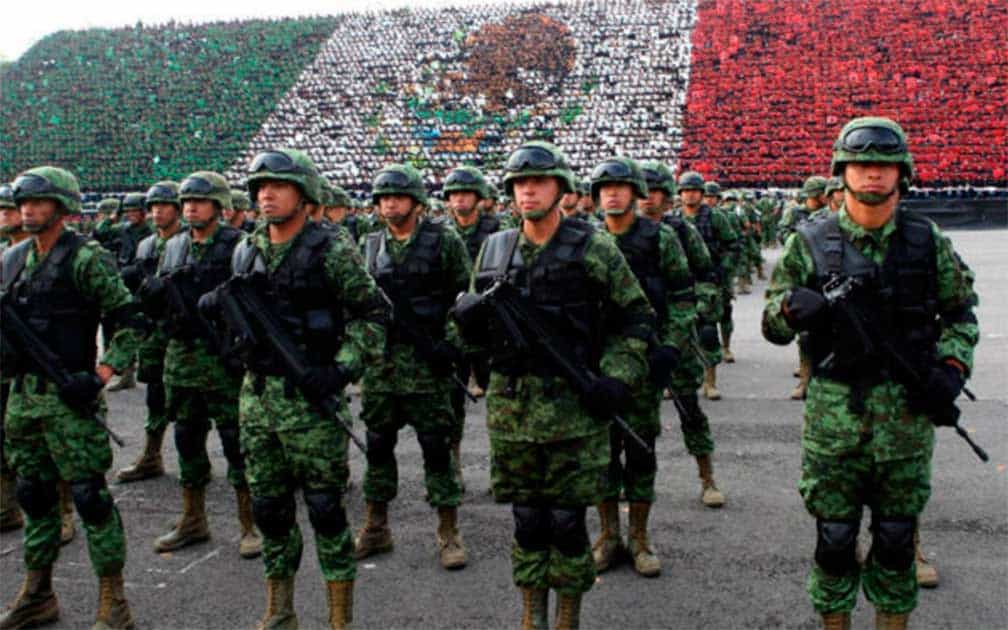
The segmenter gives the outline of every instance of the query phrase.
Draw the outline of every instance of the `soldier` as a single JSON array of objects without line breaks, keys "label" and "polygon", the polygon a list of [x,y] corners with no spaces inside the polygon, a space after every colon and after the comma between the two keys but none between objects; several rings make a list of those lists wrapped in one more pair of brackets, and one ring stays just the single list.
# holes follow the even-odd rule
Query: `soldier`
[{"label": "soldier", "polygon": [[154,542],[156,552],[167,552],[210,539],[205,507],[206,489],[211,479],[211,465],[206,448],[207,436],[214,422],[228,463],[227,479],[235,490],[241,534],[239,552],[242,558],[254,558],[261,553],[261,538],[254,525],[249,491],[245,476],[245,466],[239,442],[238,411],[239,376],[214,352],[215,340],[212,332],[198,315],[197,302],[202,295],[230,277],[230,258],[242,232],[221,222],[222,212],[231,207],[231,191],[223,175],[210,171],[198,171],[188,176],[179,187],[178,198],[189,229],[178,233],[167,241],[155,276],[142,284],[139,293],[151,318],[163,319],[165,332],[169,338],[165,351],[163,381],[165,386],[167,413],[175,425],[175,443],[178,453],[183,502],[182,513],[173,528]]},{"label": "soldier", "polygon": [[[700,173],[693,171],[686,171],[680,175],[677,188],[683,205],[682,212],[685,219],[693,224],[701,234],[717,271],[721,293],[720,310],[723,342],[725,338],[725,322],[728,322],[728,340],[730,340],[732,315],[731,301],[733,297],[732,281],[735,264],[735,256],[738,250],[738,236],[722,213],[703,203],[704,179]],[[715,341],[707,340],[706,348],[708,352],[704,380],[702,386],[704,396],[709,400],[719,400],[721,395],[716,386],[716,365],[724,358],[720,347],[714,348],[716,341],[716,334]],[[706,331],[701,330],[701,335]]]},{"label": "soldier", "polygon": [[[263,556],[267,586],[267,608],[259,628],[297,628],[293,601],[295,576],[300,564],[303,542],[296,520],[295,492],[301,488],[315,536],[319,564],[327,586],[330,628],[344,628],[352,619],[353,584],[356,571],[342,493],[349,477],[347,435],[334,420],[309,401],[335,396],[341,401],[339,415],[348,424],[351,416],[342,393],[346,384],[359,378],[365,364],[378,361],[389,313],[354,244],[307,218],[306,201],[321,202],[316,166],[304,152],[282,148],[257,154],[249,166],[247,184],[251,195],[264,214],[264,222],[235,248],[231,269],[238,276],[260,275],[266,292],[263,300],[275,307],[277,318],[299,346],[306,349],[311,366],[305,379],[295,383],[280,360],[266,353],[253,352],[241,388],[242,447],[245,452],[255,518],[264,535]],[[213,304],[213,292],[204,301],[204,308]]]},{"label": "soldier", "polygon": [[825,187],[824,192],[827,202],[829,211],[836,212],[840,209],[844,197],[843,188],[843,183],[839,177],[833,175],[828,181]]},{"label": "soldier", "polygon": [[[4,252],[2,285],[5,298],[48,344],[72,376],[60,389],[48,382],[35,362],[17,361],[5,419],[6,453],[18,476],[17,495],[27,518],[24,533],[26,579],[16,599],[0,617],[0,628],[15,628],[51,622],[60,616],[52,584],[52,571],[60,546],[60,517],[57,480],[69,481],[74,504],[84,524],[92,566],[99,578],[100,592],[95,628],[132,628],[134,623],[125,597],[122,574],[126,549],[122,521],[106,486],[105,475],[113,460],[107,434],[94,418],[95,411],[104,416],[103,384],[131,363],[138,339],[136,306],[116,271],[114,261],[104,249],[64,226],[64,216],[80,211],[80,189],[75,175],[63,169],[44,165],[24,172],[12,183],[14,197],[22,216],[23,228],[33,236]],[[111,340],[100,360],[96,355],[96,336],[100,319]]]},{"label": "soldier", "polygon": [[[479,211],[477,206],[481,205],[489,193],[483,174],[477,168],[464,166],[453,170],[445,181],[444,191],[454,219],[454,226],[462,238],[465,244],[471,260],[475,259],[484,241],[492,234],[501,229],[501,222],[495,215]],[[484,356],[465,364],[462,368],[462,378],[468,381],[472,370],[471,394],[477,398],[483,396],[489,379],[489,367]],[[456,408],[457,416],[461,406],[460,422],[464,422],[464,398],[460,390],[456,389],[453,395],[453,404]],[[452,446],[457,465],[461,466],[459,456],[459,446],[462,436],[462,425],[454,438]]]},{"label": "soldier", "polygon": [[455,297],[468,287],[471,265],[463,241],[453,229],[419,216],[428,200],[420,172],[408,165],[384,166],[375,176],[372,187],[372,197],[387,225],[383,230],[364,236],[367,269],[394,305],[393,322],[384,348],[384,361],[369,363],[363,377],[361,417],[367,427],[368,458],[363,487],[367,505],[367,520],[356,538],[356,559],[392,550],[393,542],[387,518],[388,503],[397,495],[398,483],[394,450],[399,430],[408,423],[414,427],[422,451],[428,503],[438,511],[437,541],[442,568],[459,570],[466,565],[466,554],[457,526],[457,507],[461,501],[461,488],[455,475],[451,440],[457,426],[451,404],[452,374],[464,358],[447,325],[447,314]]},{"label": "soldier", "polygon": [[667,224],[675,231],[686,255],[693,282],[696,318],[690,333],[696,340],[681,356],[672,373],[667,390],[675,403],[685,444],[689,453],[696,459],[701,486],[701,502],[708,508],[718,508],[724,505],[725,499],[713,476],[712,456],[714,445],[708,418],[699,405],[697,391],[704,379],[705,351],[716,351],[718,347],[717,323],[720,318],[720,301],[722,297],[718,276],[708,250],[698,229],[679,214],[665,211],[676,191],[674,176],[666,166],[658,162],[643,162],[642,168],[648,187],[648,198],[641,201],[642,216]]},{"label": "soldier", "polygon": [[579,221],[563,220],[558,206],[563,195],[574,191],[575,179],[565,156],[552,144],[536,141],[523,144],[511,154],[505,165],[504,187],[522,213],[521,228],[496,233],[487,240],[479,256],[473,290],[485,291],[502,276],[508,278],[519,298],[557,336],[544,341],[598,373],[584,391],[577,391],[554,362],[543,360],[539,353],[517,353],[505,343],[504,334],[487,335],[489,325],[500,333],[500,321],[476,292],[463,295],[455,306],[455,315],[468,344],[492,346],[491,377],[487,397],[493,490],[496,501],[511,503],[515,522],[515,542],[512,553],[513,579],[523,595],[523,628],[547,628],[548,589],[558,592],[556,628],[578,628],[582,595],[592,587],[596,573],[585,521],[586,508],[602,499],[609,456],[609,422],[613,413],[626,408],[634,385],[647,377],[646,345],[654,332],[654,311],[612,239]]},{"label": "soldier", "polygon": [[[833,147],[832,170],[844,183],[844,205],[837,213],[798,228],[799,237],[789,239],[771,280],[763,317],[763,335],[774,344],[787,344],[798,331],[810,331],[809,352],[814,369],[808,389],[802,445],[802,469],[799,488],[809,513],[816,518],[817,540],[814,565],[808,580],[808,593],[826,628],[848,628],[860,583],[876,610],[876,628],[903,629],[917,602],[914,543],[918,517],[929,498],[934,425],[955,425],[954,402],[970,373],[978,333],[969,278],[947,239],[932,221],[898,208],[900,197],[907,192],[915,170],[901,126],[886,118],[864,117],[846,123]],[[855,558],[863,505],[867,503],[872,511],[872,548],[862,568]],[[914,370],[907,370],[893,353],[901,353]],[[877,340],[869,347],[864,337]],[[832,288],[830,300],[822,292]]]},{"label": "soldier", "polygon": [[[3,423],[10,385],[10,375],[6,374],[0,381],[0,532],[12,531],[23,527],[23,518],[17,501],[15,472],[9,466],[4,453]],[[30,234],[22,229],[22,220],[13,196],[13,190],[9,184],[0,184],[0,255],[8,248],[30,237]]]},{"label": "soldier", "polygon": [[[146,384],[147,418],[145,424],[145,442],[142,452],[133,463],[117,472],[116,479],[120,484],[156,477],[164,474],[162,451],[163,437],[168,425],[168,416],[166,412],[166,397],[163,379],[165,351],[168,341],[160,322],[152,322],[151,330],[138,349],[138,379]],[[139,242],[135,262],[121,272],[127,287],[135,293],[144,280],[154,275],[168,240],[181,230],[181,204],[178,198],[179,184],[173,181],[160,181],[153,185],[145,194],[145,207],[152,217],[156,232]]]},{"label": "soldier", "polygon": [[120,210],[121,203],[119,199],[114,197],[108,197],[103,199],[98,203],[97,210],[100,217],[95,226],[93,232],[92,237],[100,243],[104,247],[108,248],[114,239],[116,228],[119,222],[118,217]]},{"label": "soldier", "polygon": [[231,208],[223,210],[223,217],[226,224],[237,229],[250,234],[255,229],[256,225],[255,221],[247,217],[247,213],[251,207],[251,203],[248,195],[245,191],[236,189],[231,189]]},{"label": "soldier", "polygon": [[358,228],[358,217],[351,212],[353,208],[353,203],[346,191],[342,187],[335,185],[330,185],[331,195],[332,193],[331,202],[326,209],[326,217],[332,224],[344,227],[348,232],[354,243],[358,243],[361,234]]},{"label": "soldier", "polygon": [[[624,549],[628,551],[637,573],[648,578],[660,575],[661,564],[648,539],[647,522],[655,494],[654,489],[657,464],[654,452],[656,440],[661,431],[660,409],[664,390],[676,365],[689,346],[696,312],[692,280],[687,259],[674,230],[662,223],[636,217],[637,199],[648,199],[649,190],[638,163],[626,158],[610,158],[595,167],[591,180],[591,197],[605,214],[605,228],[612,235],[657,315],[656,333],[648,342],[649,377],[632,385],[633,395],[624,417],[637,434],[643,438],[651,452],[644,449],[616,424],[610,425],[610,459],[607,487],[598,508],[601,532],[593,548],[593,557],[597,571],[605,571],[618,560]],[[619,501],[621,489],[629,504],[629,532],[625,548],[620,536]]]},{"label": "soldier", "polygon": [[719,184],[713,180],[704,183],[703,203],[710,207],[713,215],[721,215],[736,240],[730,247],[731,253],[726,256],[722,256],[723,270],[722,285],[722,315],[720,323],[722,358],[725,363],[734,363],[735,359],[730,347],[730,340],[734,329],[732,302],[735,298],[735,281],[739,273],[739,269],[743,263],[744,255],[742,243],[742,224],[738,215],[724,204]]}]

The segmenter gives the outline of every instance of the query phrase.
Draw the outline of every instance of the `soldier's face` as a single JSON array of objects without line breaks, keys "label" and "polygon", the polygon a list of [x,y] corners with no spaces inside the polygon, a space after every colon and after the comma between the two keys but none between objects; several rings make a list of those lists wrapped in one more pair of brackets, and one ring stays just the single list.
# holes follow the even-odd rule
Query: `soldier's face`
[{"label": "soldier's face", "polygon": [[625,210],[629,208],[634,198],[633,188],[630,184],[622,182],[604,183],[599,189],[599,198],[600,206],[603,211],[620,210]]},{"label": "soldier's face", "polygon": [[139,210],[128,210],[124,215],[127,222],[131,225],[138,225],[144,221],[145,217],[143,211]]},{"label": "soldier's face", "polygon": [[22,222],[21,214],[17,208],[4,208],[0,210],[0,233],[6,233],[12,231],[16,231],[21,228]]},{"label": "soldier's face", "polygon": [[531,176],[515,180],[513,186],[515,207],[522,213],[531,212],[544,212],[550,210],[557,202],[561,188],[556,178],[547,176]]},{"label": "soldier's face", "polygon": [[412,197],[407,195],[395,194],[384,195],[379,198],[379,213],[385,221],[393,225],[401,225],[407,221],[414,212],[415,203]]},{"label": "soldier's face", "polygon": [[471,191],[453,191],[448,194],[448,206],[457,214],[465,216],[469,215],[476,209],[478,199],[476,193]]},{"label": "soldier's face", "polygon": [[163,230],[172,227],[177,221],[179,216],[179,212],[175,205],[170,203],[159,203],[150,204],[150,210],[153,222],[156,227]]},{"label": "soldier's face", "polygon": [[281,222],[294,214],[302,205],[307,206],[303,202],[300,190],[296,185],[288,181],[276,180],[267,180],[261,182],[256,194],[256,199],[259,210],[265,217],[268,222],[274,223]]},{"label": "soldier's face", "polygon": [[867,194],[873,196],[891,196],[898,188],[898,183],[900,175],[900,167],[897,163],[849,162],[844,169],[844,177],[846,188],[853,193]]},{"label": "soldier's face", "polygon": [[187,222],[194,227],[202,227],[206,225],[215,218],[217,212],[215,202],[209,199],[187,199],[183,201],[183,214]]},{"label": "soldier's face", "polygon": [[720,200],[717,196],[709,195],[703,195],[702,200],[703,198],[703,203],[711,207],[715,207],[719,204]]},{"label": "soldier's face", "polygon": [[702,190],[689,189],[680,191],[680,198],[683,204],[683,205],[691,207],[699,206],[703,198]]},{"label": "soldier's face", "polygon": [[649,190],[647,198],[639,201],[639,205],[642,211],[649,214],[653,214],[660,213],[664,206],[666,198],[666,193],[661,190]]},{"label": "soldier's face", "polygon": [[26,231],[32,233],[37,233],[44,230],[55,221],[59,206],[58,202],[52,199],[27,199],[18,204],[22,222],[22,228]]},{"label": "soldier's face", "polygon": [[344,206],[331,206],[327,208],[326,214],[330,221],[335,222],[339,222],[344,220],[348,214],[348,209]]},{"label": "soldier's face", "polygon": [[232,224],[232,221],[236,213],[237,212],[233,209],[224,209],[222,212],[222,216],[227,223]]},{"label": "soldier's face", "polygon": [[843,190],[835,190],[830,193],[828,200],[831,210],[836,211],[838,210],[843,200]]},{"label": "soldier's face", "polygon": [[565,193],[560,200],[560,205],[561,209],[569,211],[576,208],[579,198],[579,193],[573,192],[571,193]]}]

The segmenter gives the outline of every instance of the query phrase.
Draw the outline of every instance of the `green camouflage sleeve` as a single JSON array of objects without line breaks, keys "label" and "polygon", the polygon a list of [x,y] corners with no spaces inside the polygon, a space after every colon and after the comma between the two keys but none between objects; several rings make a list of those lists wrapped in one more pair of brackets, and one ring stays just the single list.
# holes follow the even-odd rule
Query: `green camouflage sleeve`
[{"label": "green camouflage sleeve", "polygon": [[604,374],[630,384],[641,382],[648,374],[648,366],[646,358],[646,344],[644,340],[626,334],[626,329],[643,324],[654,326],[655,314],[627,262],[612,239],[597,232],[591,238],[585,256],[585,263],[589,272],[605,289],[608,295],[609,307],[623,324],[619,329],[610,331],[605,341],[600,367]]},{"label": "green camouflage sleeve", "polygon": [[366,364],[382,361],[382,352],[385,346],[385,324],[389,316],[389,308],[373,279],[367,272],[360,251],[346,238],[333,238],[324,262],[326,276],[342,297],[348,317],[345,329],[345,339],[335,361],[347,368],[353,380],[360,379]]},{"label": "green camouflage sleeve", "polygon": [[[96,303],[103,316],[132,303],[133,297],[118,274],[111,254],[94,241],[88,241],[78,251],[72,265],[74,282],[82,295]],[[120,372],[130,365],[142,339],[140,331],[130,327],[121,327],[116,331],[99,363],[110,365],[116,372]]]},{"label": "green camouflage sleeve", "polygon": [[714,266],[708,249],[696,227],[688,221],[684,221],[687,237],[684,247],[689,258],[690,265],[694,275],[694,288],[696,295],[696,310],[698,319],[707,322],[715,322],[721,319],[722,313],[720,300],[721,292],[713,280]]},{"label": "green camouflage sleeve", "polygon": [[[455,229],[445,230],[442,246],[442,262],[447,276],[453,280],[450,294],[453,300],[458,294],[469,290],[472,279],[472,262],[464,242]],[[445,339],[460,349],[465,345],[452,319],[448,317],[446,323]]]},{"label": "green camouflage sleeve", "polygon": [[790,327],[781,312],[781,306],[790,290],[799,286],[806,286],[814,273],[814,263],[803,238],[793,238],[786,242],[782,255],[772,273],[766,292],[766,302],[762,319],[762,331],[765,338],[775,344],[786,345],[795,337],[796,331]]},{"label": "green camouflage sleeve", "polygon": [[726,283],[730,282],[734,275],[735,266],[737,262],[740,245],[739,234],[732,226],[731,222],[725,214],[714,209],[712,221],[718,239],[721,243],[721,249],[724,253],[721,260],[717,261],[721,270],[722,277]]},{"label": "green camouflage sleeve", "polygon": [[967,376],[972,370],[974,349],[979,340],[979,327],[973,310],[976,299],[973,289],[972,273],[958,258],[949,239],[944,235],[936,225],[932,224],[932,230],[935,236],[938,292],[938,306],[943,324],[942,332],[938,342],[937,354],[940,359],[952,358],[961,363],[967,370]]},{"label": "green camouflage sleeve", "polygon": [[667,313],[659,314],[658,326],[660,344],[674,346],[683,351],[687,348],[696,314],[696,306],[693,286],[687,257],[673,229],[662,224],[660,234],[661,266],[666,285],[670,289],[667,293]]}]

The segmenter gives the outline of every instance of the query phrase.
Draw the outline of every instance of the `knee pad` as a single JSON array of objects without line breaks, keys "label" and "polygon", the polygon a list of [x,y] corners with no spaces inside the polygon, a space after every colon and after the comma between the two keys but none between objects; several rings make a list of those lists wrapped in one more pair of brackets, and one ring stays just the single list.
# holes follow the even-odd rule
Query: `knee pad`
[{"label": "knee pad", "polygon": [[84,522],[91,525],[98,525],[106,521],[114,508],[114,504],[110,494],[107,489],[104,477],[97,476],[84,480],[71,482],[71,492],[77,511]]},{"label": "knee pad", "polygon": [[59,492],[56,480],[44,481],[39,479],[18,477],[16,483],[16,496],[21,507],[28,516],[34,519],[40,519],[50,512],[57,504],[59,500]]},{"label": "knee pad", "polygon": [[586,508],[550,508],[551,528],[551,544],[563,555],[570,557],[581,555],[589,549],[589,540],[585,521]]},{"label": "knee pad", "polygon": [[180,456],[184,459],[190,460],[196,458],[205,453],[206,449],[206,439],[209,428],[209,424],[202,424],[198,425],[176,422],[175,426],[174,435],[176,447]]},{"label": "knee pad", "polygon": [[279,497],[267,497],[253,496],[252,501],[253,518],[256,524],[264,535],[270,538],[278,539],[286,537],[296,521],[296,509],[293,494],[286,494]]},{"label": "knee pad", "polygon": [[244,462],[240,447],[239,426],[228,427],[218,427],[218,433],[222,444],[222,448],[226,459],[233,468],[244,468]]},{"label": "knee pad", "polygon": [[308,508],[309,519],[317,533],[326,536],[337,536],[347,528],[347,519],[340,495],[336,490],[311,492],[306,490],[303,495]]},{"label": "knee pad", "polygon": [[421,433],[417,432],[417,437],[422,450],[425,463],[427,467],[433,472],[443,473],[451,471],[451,460],[449,438],[448,434],[436,433]]},{"label": "knee pad", "polygon": [[550,543],[550,523],[549,514],[546,509],[535,506],[515,504],[512,508],[515,525],[514,537],[519,546],[529,551],[547,551]]},{"label": "knee pad", "polygon": [[146,389],[146,405],[151,412],[158,414],[164,413],[166,404],[166,395],[164,387],[162,383],[148,383]]},{"label": "knee pad", "polygon": [[367,449],[368,447],[367,458],[369,463],[373,465],[381,465],[390,461],[394,455],[394,449],[397,442],[397,433],[376,433],[369,430],[366,433]]},{"label": "knee pad", "polygon": [[654,452],[655,446],[655,438],[643,438],[651,449],[650,453],[642,448],[634,439],[630,438],[625,440],[626,462],[626,469],[641,474],[645,474],[654,473],[657,468],[657,463],[656,456]]},{"label": "knee pad", "polygon": [[857,568],[856,551],[857,538],[860,525],[859,521],[831,521],[817,520],[817,541],[815,553],[815,561],[828,575],[839,576],[847,575]]},{"label": "knee pad", "polygon": [[880,566],[888,570],[897,571],[904,571],[910,568],[914,560],[915,555],[914,536],[917,524],[915,518],[903,517],[905,518],[890,518],[874,519],[872,524],[873,540],[871,555]]}]

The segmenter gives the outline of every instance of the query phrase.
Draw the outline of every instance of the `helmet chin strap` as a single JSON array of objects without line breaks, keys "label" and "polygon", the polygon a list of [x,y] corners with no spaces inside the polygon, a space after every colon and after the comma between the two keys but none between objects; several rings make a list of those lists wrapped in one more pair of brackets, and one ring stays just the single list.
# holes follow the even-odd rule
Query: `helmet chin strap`
[{"label": "helmet chin strap", "polygon": [[302,197],[298,202],[293,211],[289,215],[281,217],[271,216],[266,219],[268,224],[273,225],[281,225],[291,220],[305,209],[305,202]]}]

